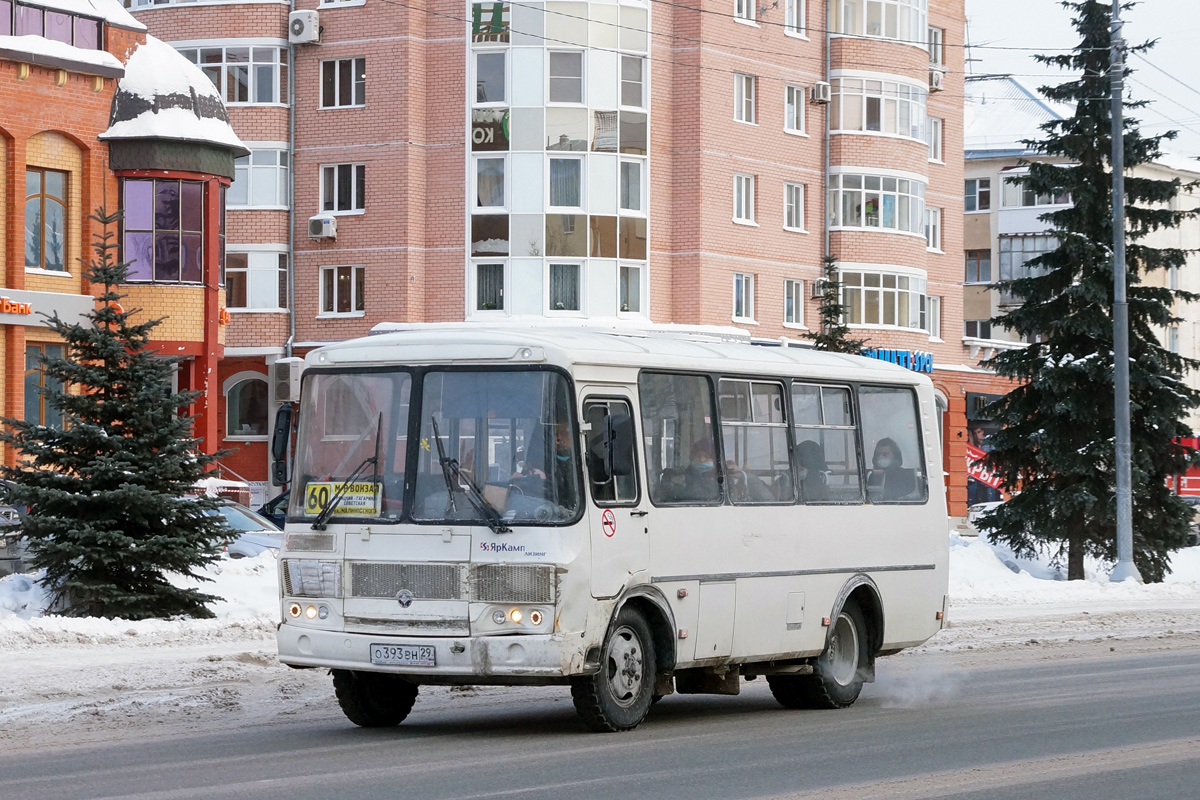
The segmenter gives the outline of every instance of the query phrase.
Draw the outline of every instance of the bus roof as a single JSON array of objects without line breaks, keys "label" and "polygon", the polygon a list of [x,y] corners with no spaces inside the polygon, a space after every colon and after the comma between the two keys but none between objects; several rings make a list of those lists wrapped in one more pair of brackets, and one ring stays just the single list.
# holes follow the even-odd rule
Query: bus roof
[{"label": "bus roof", "polygon": [[744,333],[735,329],[596,329],[578,326],[543,326],[489,325],[477,323],[438,323],[381,331],[371,336],[327,345],[308,353],[305,367],[398,364],[444,364],[449,363],[492,364],[551,363],[566,367],[583,366],[671,369],[699,371],[799,375],[847,380],[879,380],[915,384],[929,381],[927,376],[874,358],[818,351],[804,347],[752,344]]}]

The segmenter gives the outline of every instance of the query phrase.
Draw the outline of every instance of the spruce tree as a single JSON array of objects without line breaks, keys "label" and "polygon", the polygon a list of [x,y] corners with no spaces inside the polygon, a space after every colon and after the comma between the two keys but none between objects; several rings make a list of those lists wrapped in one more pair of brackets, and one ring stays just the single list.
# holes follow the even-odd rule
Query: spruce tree
[{"label": "spruce tree", "polygon": [[814,349],[833,352],[860,354],[866,341],[849,337],[849,328],[845,323],[846,307],[841,301],[841,285],[835,257],[831,255],[824,258],[824,277],[818,282],[817,287],[821,294],[819,308],[820,326],[818,330],[805,333],[804,337],[814,341]]},{"label": "spruce tree", "polygon": [[180,358],[159,355],[148,348],[150,333],[162,320],[131,322],[133,312],[121,308],[116,287],[126,281],[127,264],[117,262],[114,230],[121,216],[99,210],[93,218],[105,227],[94,245],[95,259],[85,263],[87,278],[104,290],[83,324],[66,324],[55,314],[48,323],[66,344],[64,357],[43,359],[45,404],[63,414],[60,428],[7,417],[1,439],[18,450],[17,466],[0,468],[3,477],[14,484],[7,490],[7,501],[29,507],[21,526],[33,568],[45,570],[43,581],[61,612],[73,616],[99,616],[132,619],[181,615],[212,617],[205,604],[219,598],[171,584],[169,575],[205,579],[196,572],[219,557],[219,546],[228,530],[221,518],[210,515],[216,500],[187,494],[216,459],[198,452],[190,417],[179,412],[199,395],[198,391],[170,392],[171,373]]},{"label": "spruce tree", "polygon": [[[1025,143],[1048,160],[1030,162],[1020,187],[1046,196],[1069,192],[1071,204],[1042,215],[1058,247],[1029,261],[1030,273],[995,285],[1018,297],[1022,305],[991,320],[1033,342],[1025,348],[1000,352],[986,364],[1019,385],[983,411],[985,416],[1001,424],[985,462],[1019,493],[983,520],[995,538],[1025,556],[1048,551],[1057,566],[1066,563],[1070,580],[1084,579],[1084,555],[1116,560],[1115,440],[1111,139],[1109,4],[1088,0],[1062,3],[1073,12],[1081,43],[1069,54],[1038,56],[1039,60],[1080,76],[1040,91],[1051,100],[1075,106],[1073,116],[1043,124],[1044,138]],[[1181,378],[1196,363],[1161,346],[1154,329],[1178,323],[1171,304],[1194,300],[1194,294],[1142,283],[1149,274],[1185,265],[1185,250],[1151,247],[1143,241],[1154,231],[1173,228],[1196,212],[1170,210],[1181,182],[1126,176],[1127,260],[1132,419],[1133,535],[1135,565],[1147,581],[1160,582],[1169,571],[1169,553],[1183,546],[1192,510],[1169,491],[1168,478],[1185,470],[1188,457],[1171,439],[1191,435],[1184,419],[1200,398]],[[1124,116],[1124,161],[1129,168],[1158,159],[1162,142],[1174,135],[1142,136],[1135,119]],[[1125,108],[1136,109],[1143,103],[1125,102]]]}]

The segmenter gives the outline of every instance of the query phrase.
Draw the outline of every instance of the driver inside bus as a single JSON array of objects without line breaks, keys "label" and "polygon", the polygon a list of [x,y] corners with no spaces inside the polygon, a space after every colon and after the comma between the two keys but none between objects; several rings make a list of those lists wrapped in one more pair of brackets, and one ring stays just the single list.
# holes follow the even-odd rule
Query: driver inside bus
[{"label": "driver inside bus", "polygon": [[528,459],[524,460],[521,471],[514,477],[513,485],[523,493],[532,488],[527,479],[534,478],[543,485],[539,487],[546,500],[564,508],[573,509],[577,506],[577,485],[573,454],[573,442],[569,424],[565,421],[561,421],[554,426],[554,457],[544,470],[532,465]]}]

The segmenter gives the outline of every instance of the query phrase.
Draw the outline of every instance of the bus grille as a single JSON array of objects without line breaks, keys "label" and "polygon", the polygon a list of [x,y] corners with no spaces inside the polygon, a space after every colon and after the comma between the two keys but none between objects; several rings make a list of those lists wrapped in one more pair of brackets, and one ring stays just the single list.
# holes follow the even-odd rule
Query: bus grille
[{"label": "bus grille", "polygon": [[408,590],[417,600],[457,600],[462,598],[461,566],[450,564],[351,562],[350,567],[350,596],[369,598],[393,598],[402,590]]},{"label": "bus grille", "polygon": [[554,603],[555,568],[551,566],[529,565],[484,564],[476,567],[474,574],[472,599],[478,602],[521,603]]},{"label": "bus grille", "polygon": [[285,537],[285,549],[291,551],[322,552],[333,552],[335,548],[334,534],[324,533],[288,533]]}]

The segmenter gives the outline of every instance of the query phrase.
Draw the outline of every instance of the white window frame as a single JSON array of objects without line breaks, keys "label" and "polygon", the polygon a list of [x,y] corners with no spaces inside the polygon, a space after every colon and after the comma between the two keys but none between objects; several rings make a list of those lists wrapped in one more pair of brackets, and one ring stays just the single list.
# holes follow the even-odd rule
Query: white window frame
[{"label": "white window frame", "polygon": [[928,333],[931,339],[941,341],[941,302],[942,298],[938,296],[926,295],[926,324],[924,328]]},{"label": "white window frame", "polygon": [[[365,213],[365,162],[344,162],[343,163],[325,164],[320,165],[319,182],[319,213],[325,215],[360,215]],[[333,189],[336,203],[338,174],[340,166],[350,166],[351,184],[350,190],[351,202],[351,209],[325,209],[325,203],[325,181],[326,170],[332,169],[334,173],[334,185]],[[357,207],[358,187],[360,180],[364,183],[363,200],[363,207]],[[358,176],[362,167],[363,177]]]},{"label": "white window frame", "polygon": [[[318,311],[317,318],[350,318],[363,317],[365,313],[365,265],[359,264],[322,265],[318,271]],[[338,305],[336,295],[338,282],[336,270],[342,268],[351,268],[351,291],[350,304],[351,312],[340,312],[336,310]],[[325,311],[326,301],[325,277],[326,271],[334,271],[333,285],[335,296],[331,300],[332,311]],[[363,298],[358,297],[359,274],[363,274]],[[364,308],[359,310],[358,305],[361,298]]]},{"label": "white window frame", "polygon": [[[235,204],[232,197],[232,188],[226,192],[228,210],[260,209],[287,210],[289,206],[289,181],[288,148],[286,142],[243,142],[252,153],[235,159],[235,184],[242,180],[246,190],[247,204]],[[275,175],[271,180],[276,190],[276,198],[279,202],[259,205],[254,203],[255,187],[261,180],[267,180],[266,175],[269,171]],[[275,165],[255,163],[255,157],[261,153],[273,153],[275,157]]]},{"label": "white window frame", "polygon": [[[471,259],[468,282],[468,315],[473,316],[506,316],[510,314],[509,291],[511,284],[511,268],[509,260],[505,258],[490,259],[481,257]],[[501,304],[499,308],[491,309],[478,309],[478,271],[480,266],[502,264]]]},{"label": "white window frame", "polygon": [[[546,51],[546,84],[545,89],[546,105],[553,106],[582,107],[587,105],[587,60],[585,51],[576,49],[551,49]],[[553,54],[577,54],[580,62],[580,75],[578,79],[580,83],[580,101],[566,100],[551,100],[551,79],[555,77],[551,74],[550,67]],[[574,80],[574,77],[557,76],[561,79],[567,79]]]},{"label": "white window frame", "polygon": [[785,110],[784,131],[794,135],[807,136],[805,129],[805,106],[806,92],[804,87],[789,84],[785,88]]},{"label": "white window frame", "polygon": [[733,221],[737,224],[757,226],[755,219],[755,175],[745,173],[734,173],[734,186]]},{"label": "white window frame", "polygon": [[[644,217],[648,216],[647,189],[647,162],[646,158],[630,157],[623,157],[619,159],[618,172],[618,213],[623,216],[631,216]],[[623,182],[621,167],[624,163],[638,164],[638,172],[639,184],[638,188],[640,209],[632,209],[622,206],[622,196],[621,189]]]},{"label": "white window frame", "polygon": [[942,253],[942,209],[937,208],[925,207],[925,236],[928,251]]},{"label": "white window frame", "polygon": [[[929,91],[926,85],[892,79],[873,73],[838,71],[830,78],[832,101],[827,110],[830,133],[852,133],[858,135],[897,137],[928,143],[926,123]],[[878,128],[870,128],[872,109],[878,112]],[[906,108],[908,124],[905,128],[900,123]],[[894,118],[895,130],[888,130],[889,124]],[[856,128],[852,121],[856,115],[858,123]],[[848,110],[857,108],[857,113]]]},{"label": "white window frame", "polygon": [[[341,8],[359,6],[365,5],[366,0],[319,0],[318,9],[335,8]],[[191,0],[172,0],[177,1],[187,2]],[[162,0],[153,0],[159,2]]]},{"label": "white window frame", "polygon": [[929,60],[932,68],[945,70],[944,47],[945,30],[934,26],[927,26],[927,43],[929,54]]},{"label": "white window frame", "polygon": [[[231,314],[240,314],[270,312],[286,312],[286,294],[281,305],[279,294],[280,285],[279,281],[282,276],[285,289],[289,271],[288,249],[286,244],[272,244],[268,245],[229,245],[226,254],[225,279],[226,291],[226,307]],[[253,282],[252,274],[272,273],[271,292],[272,303],[267,304],[255,303],[260,298],[252,296]],[[246,306],[232,306],[229,290],[229,277],[230,273],[246,273]],[[230,255],[247,255],[247,266],[245,270],[229,266]],[[268,258],[272,260],[271,264],[266,263]],[[283,257],[282,265],[279,257]]]},{"label": "white window frame", "polygon": [[[646,263],[621,261],[618,265],[617,280],[618,317],[631,318],[643,318],[648,317],[648,271]],[[620,303],[622,271],[627,269],[639,271],[638,290],[638,296],[639,310],[635,311],[629,310],[622,310]]]},{"label": "white window frame", "polygon": [[[222,384],[222,395],[225,405],[225,433],[223,440],[245,442],[266,441],[270,440],[270,431],[272,422],[270,406],[272,402],[270,381],[268,375],[251,370],[244,370],[228,377]],[[233,388],[248,381],[259,381],[266,385],[268,406],[265,410],[265,429],[263,434],[239,434],[231,433],[228,427],[228,423],[231,418],[230,409],[230,394]]]},{"label": "white window frame", "polygon": [[[928,18],[927,0],[871,0],[872,5],[880,7],[880,30],[869,30],[865,3],[858,1],[859,15],[847,26],[847,15],[842,12],[847,0],[831,0],[828,27],[834,35],[863,36],[897,41],[927,50],[927,44],[923,37],[927,36]],[[896,32],[890,35],[885,28],[889,10],[891,17],[896,20]]]},{"label": "white window frame", "polygon": [[[547,213],[562,214],[578,214],[586,212],[588,183],[587,178],[587,164],[583,155],[573,155],[568,152],[555,152],[546,156],[545,167],[545,206]],[[551,162],[556,160],[565,161],[576,161],[579,165],[579,206],[557,206],[551,204]]]},{"label": "white window frame", "polygon": [[[991,178],[966,178],[964,181],[964,213],[990,213],[992,210],[992,197]],[[988,199],[988,208],[980,208],[979,199],[984,187],[980,185],[985,182],[988,184],[986,188]],[[975,208],[971,209],[966,209],[966,198],[974,198],[975,204]],[[974,192],[969,191],[967,185],[974,182]]]},{"label": "white window frame", "polygon": [[[648,61],[645,57],[636,55],[629,55],[622,53],[619,60],[618,102],[619,108],[635,109],[643,112],[646,108],[647,76]],[[624,62],[627,60],[639,62],[641,67],[640,92],[640,103],[634,107],[624,103],[624,88],[627,83],[632,83],[632,81],[627,81],[624,76]]]},{"label": "white window frame", "polygon": [[[733,277],[732,292],[731,296],[732,304],[732,320],[736,322],[757,324],[755,318],[755,299],[754,295],[755,285],[755,275],[751,273],[734,272]],[[738,296],[739,288],[741,289],[742,303],[740,309],[738,303]]]},{"label": "white window frame", "polygon": [[784,31],[786,35],[808,39],[806,32],[807,28],[806,21],[806,0],[785,0],[785,16]]},{"label": "white window frame", "polygon": [[[288,106],[284,89],[284,72],[291,80],[290,64],[285,61],[288,50],[286,41],[267,39],[220,39],[208,41],[171,42],[172,46],[189,61],[202,70],[211,81],[212,77],[206,70],[219,69],[221,78],[219,84],[213,83],[226,106]],[[229,82],[231,68],[244,66],[248,69],[248,101],[228,100]],[[273,68],[274,93],[277,99],[266,101],[257,101],[257,81],[255,77],[256,68],[265,68],[268,64]],[[228,49],[248,49],[248,62],[228,62]],[[216,49],[222,50],[220,63],[202,63],[203,51]],[[254,50],[271,49],[275,51],[275,61],[254,60]]]},{"label": "white window frame", "polygon": [[936,163],[944,163],[943,158],[943,132],[944,122],[942,118],[928,117],[926,119],[927,140],[929,145],[929,152],[928,161]]},{"label": "white window frame", "polygon": [[756,17],[757,5],[756,7],[757,0],[734,0],[734,13],[733,17],[734,21],[744,24],[757,25]]},{"label": "white window frame", "polygon": [[[783,226],[785,230],[807,234],[805,214],[806,188],[804,184],[789,182],[784,182],[784,219]],[[793,224],[789,225],[789,215],[791,215]]]},{"label": "white window frame", "polygon": [[[472,74],[471,90],[472,106],[478,108],[507,107],[511,92],[511,60],[507,49],[481,49],[473,52],[471,64]],[[498,56],[504,60],[504,99],[498,100],[478,101],[475,93],[478,83],[478,61],[481,56]]]},{"label": "white window frame", "polygon": [[[1060,208],[1072,205],[1073,201],[1068,191],[1064,202],[1057,202],[1057,198],[1063,195],[1038,195],[1034,193],[1034,202],[1030,204],[1025,203],[1026,194],[1033,192],[1017,181],[1027,173],[1002,175],[1000,179],[1000,207],[1004,209],[1015,208],[1049,208],[1056,207]],[[1017,193],[1017,203],[1011,203],[1013,191]],[[1045,197],[1049,197],[1049,202],[1037,202]]]},{"label": "white window frame", "polygon": [[1179,354],[1179,330],[1178,326],[1170,326],[1166,328],[1166,349],[1173,354]]},{"label": "white window frame", "polygon": [[[925,194],[927,186],[925,180],[909,173],[882,170],[867,172],[858,167],[844,168],[836,167],[831,169],[827,184],[827,197],[831,229],[866,230],[900,234],[925,238],[924,223]],[[849,200],[851,204],[860,199],[859,210],[860,222],[856,225],[846,224],[843,205],[848,194],[852,196]],[[885,197],[896,197],[893,215],[894,226],[884,226],[885,218],[883,210]],[[877,220],[875,224],[868,224],[870,216],[866,207],[872,198],[868,195],[880,198],[880,206],[874,215]],[[901,197],[908,197],[910,209],[909,218],[902,224]],[[879,180],[880,189],[867,189],[867,182]],[[847,186],[848,179],[858,179],[859,188]],[[893,180],[896,186],[895,190],[887,188]],[[906,182],[909,189],[901,189]],[[915,230],[905,225],[916,225]]]},{"label": "white window frame", "polygon": [[[505,212],[509,208],[511,183],[508,167],[508,154],[502,150],[494,152],[484,152],[473,156],[471,163],[472,169],[470,181],[471,187],[470,207],[473,214],[491,214]],[[501,205],[495,206],[479,206],[478,201],[479,182],[478,163],[484,160],[501,161],[503,166],[503,195]]]},{"label": "white window frame", "polygon": [[[784,283],[783,304],[783,324],[784,328],[790,328],[808,330],[804,322],[804,305],[805,301],[804,286],[804,281],[800,279],[785,279]],[[788,318],[788,300],[792,301],[792,319]]]},{"label": "white window frame", "polygon": [[[366,104],[366,56],[360,55],[340,58],[324,59],[320,61],[318,75],[319,109],[326,110],[356,108],[364,108]],[[352,71],[351,82],[351,103],[342,103],[340,95],[341,89],[340,73],[345,62],[349,62]],[[334,63],[335,78],[333,83],[334,87],[334,103],[327,105],[324,90],[324,82],[325,64]],[[356,79],[357,65],[358,61],[362,61],[363,77],[361,82]],[[358,88],[361,84],[362,90],[361,102],[355,102]]]},{"label": "white window frame", "polygon": [[756,125],[756,112],[757,76],[743,73],[734,73],[734,121],[751,125]]},{"label": "white window frame", "polygon": [[[921,317],[926,311],[928,276],[924,271],[890,265],[884,268],[874,264],[844,264],[839,265],[839,280],[841,284],[841,302],[848,312],[845,321],[848,327],[856,329],[923,330]],[[856,315],[861,320],[865,320],[867,306],[865,300],[867,291],[879,292],[876,306],[879,313],[879,322],[852,321]],[[885,323],[885,301],[890,299],[893,303],[893,310],[897,323]],[[902,297],[908,308],[909,322],[907,326],[899,324]],[[867,286],[866,275],[878,276],[880,280],[879,286]],[[847,272],[859,275],[857,284],[848,284],[846,280]],[[895,278],[895,287],[883,286],[887,277]],[[908,286],[900,287],[901,279],[906,279]]]},{"label": "white window frame", "polygon": [[[587,316],[588,304],[587,287],[588,283],[587,264],[586,260],[574,258],[547,258],[545,260],[543,307],[547,316],[583,317]],[[578,286],[579,309],[555,309],[550,306],[551,278],[553,266],[572,265],[578,267],[579,288]]]}]

